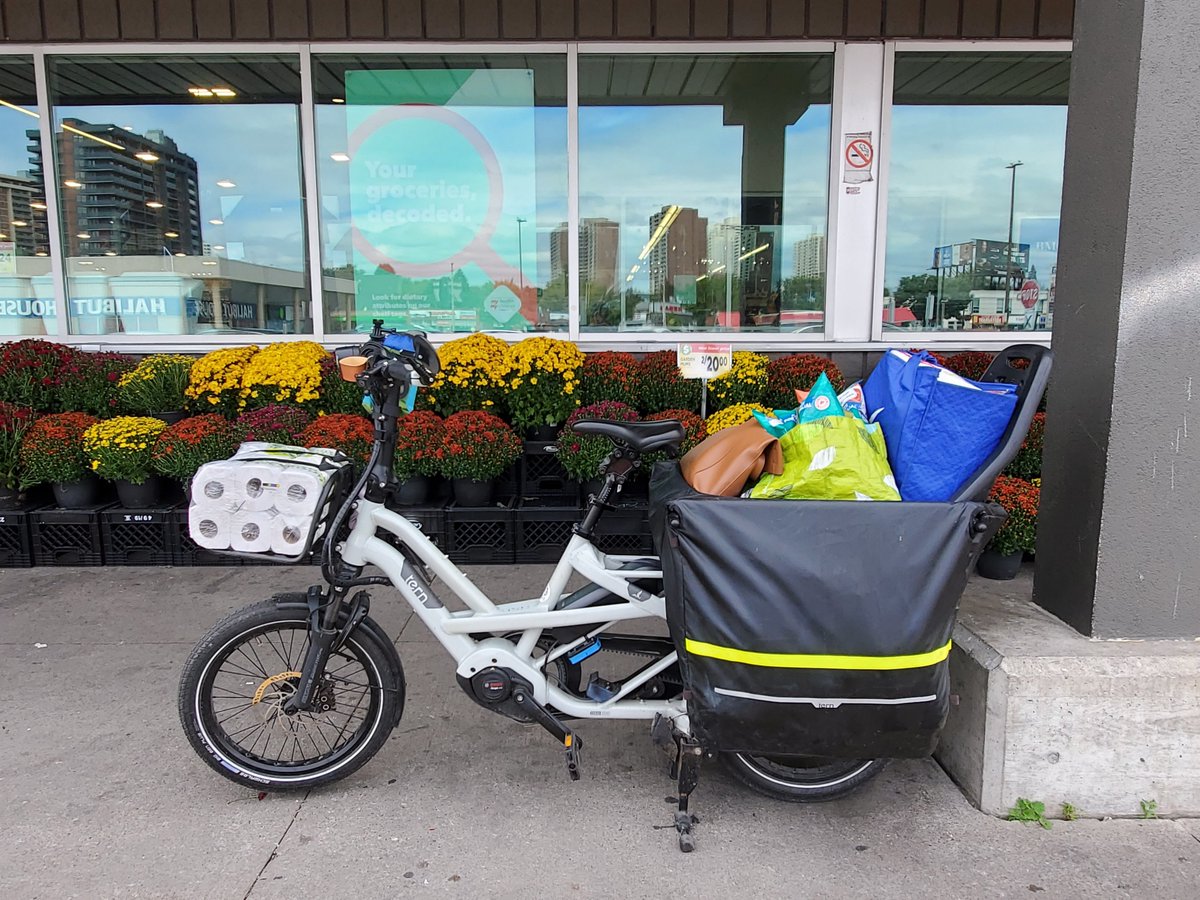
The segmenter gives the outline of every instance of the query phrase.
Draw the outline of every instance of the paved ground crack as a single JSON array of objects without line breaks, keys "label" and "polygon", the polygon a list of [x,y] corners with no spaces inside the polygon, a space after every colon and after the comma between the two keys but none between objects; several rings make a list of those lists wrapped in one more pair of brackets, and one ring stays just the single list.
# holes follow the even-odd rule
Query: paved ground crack
[{"label": "paved ground crack", "polygon": [[392,643],[398,643],[402,640],[409,625],[415,617],[415,612],[409,611],[408,615]]},{"label": "paved ground crack", "polygon": [[297,804],[296,809],[271,852],[249,887],[242,900],[247,900],[271,863],[276,858],[279,849],[297,818],[301,810],[311,793],[311,787],[304,795]]}]

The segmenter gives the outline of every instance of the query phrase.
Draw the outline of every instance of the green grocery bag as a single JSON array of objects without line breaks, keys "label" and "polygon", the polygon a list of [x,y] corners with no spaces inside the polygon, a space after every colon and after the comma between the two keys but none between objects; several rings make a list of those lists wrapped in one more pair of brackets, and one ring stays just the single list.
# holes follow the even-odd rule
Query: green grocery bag
[{"label": "green grocery bag", "polygon": [[901,497],[888,462],[886,444],[880,427],[851,416],[827,416],[813,421],[796,425],[779,439],[784,459],[783,473],[779,475],[766,474],[752,487],[749,497],[759,499],[856,500],[900,501]]}]

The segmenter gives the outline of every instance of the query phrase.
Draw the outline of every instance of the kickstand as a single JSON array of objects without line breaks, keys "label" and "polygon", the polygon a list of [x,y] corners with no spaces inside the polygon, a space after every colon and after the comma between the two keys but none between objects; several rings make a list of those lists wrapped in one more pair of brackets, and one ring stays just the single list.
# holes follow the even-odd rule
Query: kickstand
[{"label": "kickstand", "polygon": [[695,849],[693,827],[697,820],[689,811],[690,794],[698,784],[701,759],[703,751],[700,745],[686,738],[681,738],[678,742],[677,754],[672,766],[672,775],[677,781],[677,790],[678,806],[674,816],[674,824],[679,836],[679,847],[682,852],[689,853]]}]

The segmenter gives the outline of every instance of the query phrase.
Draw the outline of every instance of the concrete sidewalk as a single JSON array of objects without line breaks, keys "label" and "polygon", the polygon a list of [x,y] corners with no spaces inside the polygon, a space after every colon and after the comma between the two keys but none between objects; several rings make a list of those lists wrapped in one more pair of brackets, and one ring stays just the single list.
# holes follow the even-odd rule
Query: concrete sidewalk
[{"label": "concrete sidewalk", "polygon": [[[1195,897],[1200,895],[1200,822],[1131,820],[1055,822],[1051,831],[978,813],[932,761],[898,762],[852,797],[832,804],[807,806],[774,802],[743,789],[715,766],[707,767],[692,803],[701,820],[696,854],[679,854],[672,828],[665,758],[651,745],[646,724],[581,722],[587,744],[582,781],[569,783],[559,749],[543,732],[489,714],[460,693],[448,658],[386,588],[374,588],[373,614],[397,640],[409,683],[405,717],[380,755],[347,780],[306,794],[257,796],[220,778],[192,754],[175,717],[179,670],[194,641],[226,611],[281,590],[303,589],[317,574],[314,568],[257,568],[0,570],[0,898],[163,897],[267,898],[444,895],[466,898],[551,896],[904,897]],[[500,600],[536,595],[549,570],[541,565],[471,568],[476,584]]]}]

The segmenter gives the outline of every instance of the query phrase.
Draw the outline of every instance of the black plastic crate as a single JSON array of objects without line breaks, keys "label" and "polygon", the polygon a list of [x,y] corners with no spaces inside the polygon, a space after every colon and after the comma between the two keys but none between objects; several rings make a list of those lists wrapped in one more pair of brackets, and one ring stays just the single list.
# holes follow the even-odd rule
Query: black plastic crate
[{"label": "black plastic crate", "polygon": [[28,567],[33,565],[32,541],[30,532],[32,511],[28,509],[13,508],[15,509],[0,509],[0,567]]},{"label": "black plastic crate", "polygon": [[655,552],[648,521],[648,507],[644,502],[622,503],[614,509],[605,511],[595,528],[595,544],[603,552],[618,555],[631,555]]},{"label": "black plastic crate", "polygon": [[524,563],[547,562],[557,562],[570,539],[575,525],[582,520],[585,511],[575,506],[552,505],[524,499],[515,514],[515,561]]},{"label": "black plastic crate", "polygon": [[510,500],[507,505],[486,507],[466,507],[450,506],[445,512],[447,540],[446,554],[455,562],[483,564],[494,563],[506,564],[514,562],[514,511]]},{"label": "black plastic crate", "polygon": [[172,511],[170,515],[171,527],[171,549],[173,564],[180,566],[241,566],[244,560],[239,557],[227,555],[198,546],[190,536],[188,520],[188,508],[184,506]]},{"label": "black plastic crate", "polygon": [[172,517],[174,506],[139,510],[120,508],[109,509],[100,513],[100,521],[104,563],[108,565],[172,565],[175,561],[172,532],[175,526]]},{"label": "black plastic crate", "polygon": [[446,551],[448,543],[448,539],[445,507],[419,506],[411,507],[397,507],[392,510],[410,521],[441,550]]},{"label": "black plastic crate", "polygon": [[59,566],[100,566],[104,563],[100,516],[101,511],[111,508],[112,504],[106,503],[83,509],[70,509],[48,508],[31,513],[31,540],[34,564],[38,565]]},{"label": "black plastic crate", "polygon": [[544,504],[574,505],[579,499],[579,484],[569,476],[558,461],[555,442],[549,441],[526,441],[519,466],[520,472],[519,497],[525,500],[539,501]]}]

